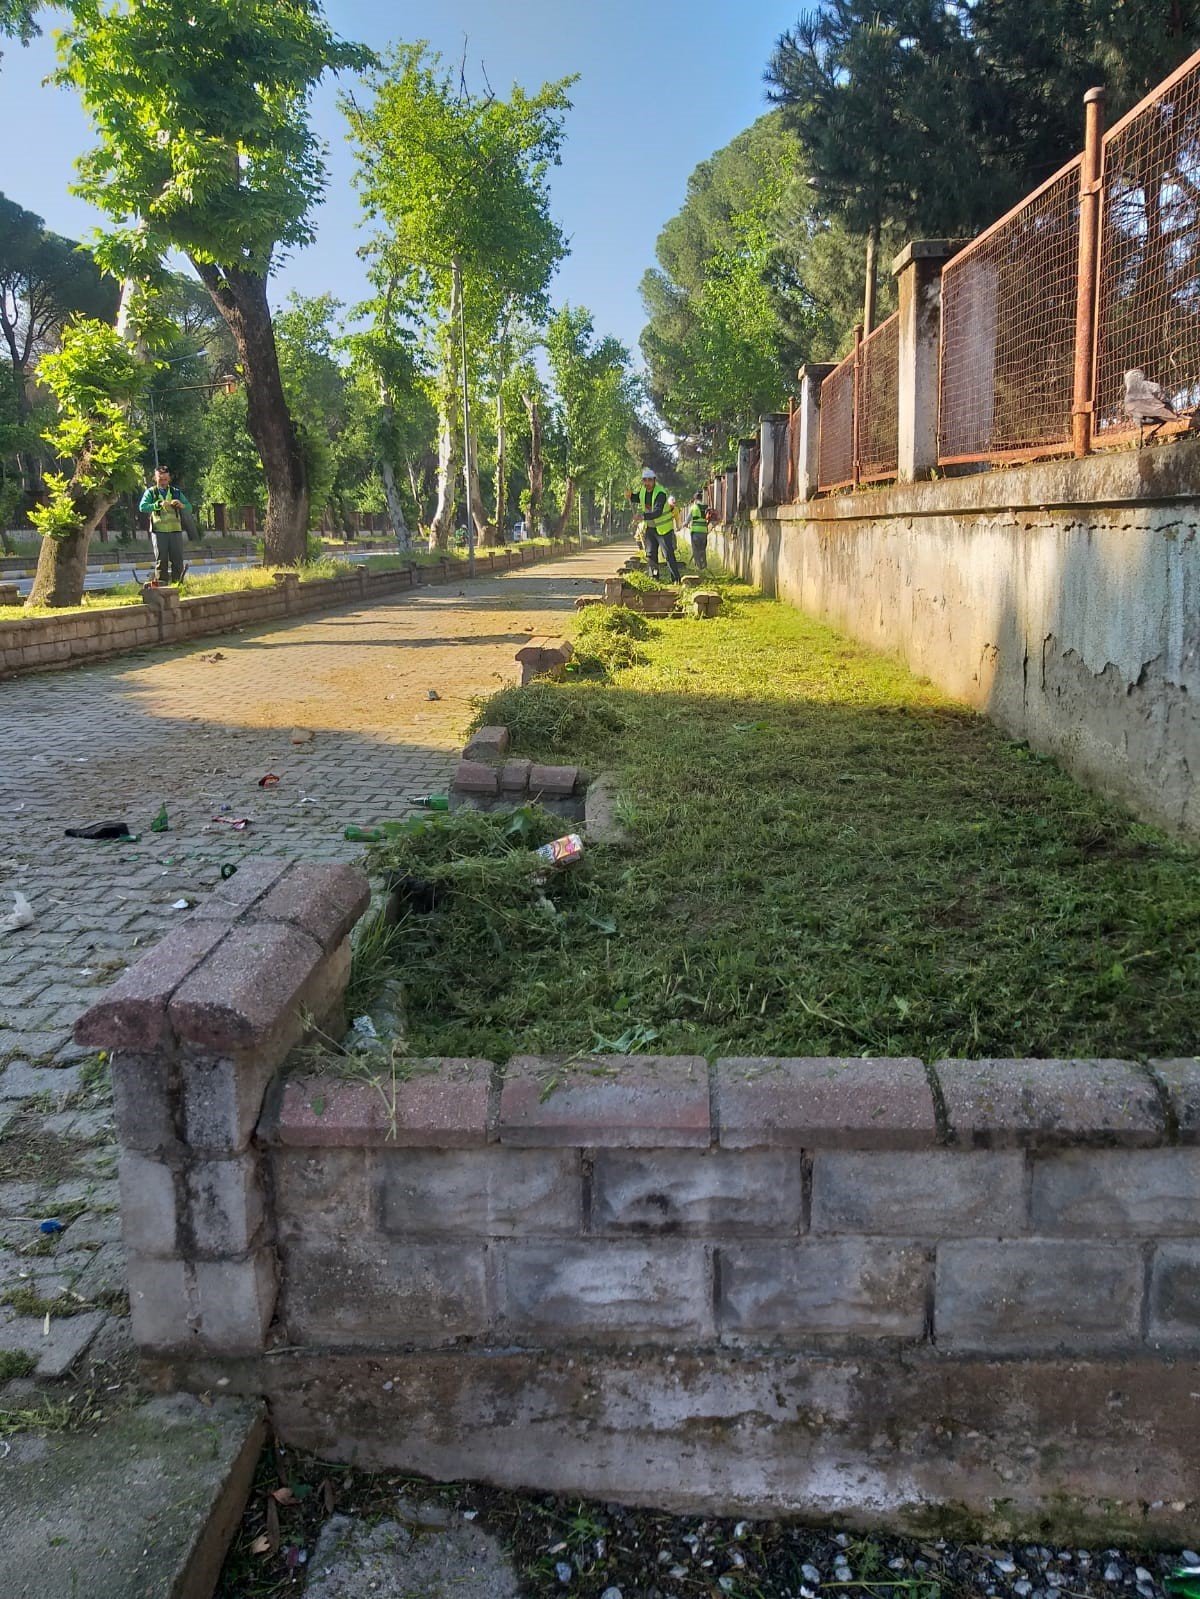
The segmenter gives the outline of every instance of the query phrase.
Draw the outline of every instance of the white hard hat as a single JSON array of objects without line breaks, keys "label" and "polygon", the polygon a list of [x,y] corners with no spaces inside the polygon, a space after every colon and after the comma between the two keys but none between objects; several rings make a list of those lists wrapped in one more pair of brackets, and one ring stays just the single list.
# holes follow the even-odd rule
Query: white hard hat
[{"label": "white hard hat", "polygon": [[643,468],[641,475],[643,479],[652,478],[656,478],[656,473],[654,469],[648,466]]}]

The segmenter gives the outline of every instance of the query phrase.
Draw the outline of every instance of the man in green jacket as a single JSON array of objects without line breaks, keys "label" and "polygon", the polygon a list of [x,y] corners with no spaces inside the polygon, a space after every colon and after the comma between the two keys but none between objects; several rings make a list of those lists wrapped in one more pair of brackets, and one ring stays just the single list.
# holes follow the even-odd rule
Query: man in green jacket
[{"label": "man in green jacket", "polygon": [[160,464],[155,468],[154,483],[145,490],[138,511],[149,514],[151,523],[151,540],[155,558],[156,578],[159,583],[168,582],[168,566],[172,584],[181,581],[184,569],[182,512],[193,513],[192,505],[172,483],[169,468]]},{"label": "man in green jacket", "polygon": [[629,491],[629,499],[641,516],[649,568],[652,577],[659,578],[659,548],[660,540],[674,583],[681,581],[675,546],[674,498],[657,484],[654,470],[648,467],[643,470],[641,488]]}]

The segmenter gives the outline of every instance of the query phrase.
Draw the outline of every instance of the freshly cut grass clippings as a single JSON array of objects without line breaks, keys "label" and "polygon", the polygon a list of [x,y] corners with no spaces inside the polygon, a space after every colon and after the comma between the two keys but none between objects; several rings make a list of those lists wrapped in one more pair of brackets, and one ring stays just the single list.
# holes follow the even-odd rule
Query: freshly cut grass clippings
[{"label": "freshly cut grass clippings", "polygon": [[[405,843],[405,862],[443,885],[434,909],[409,915],[398,948],[412,1053],[504,1058],[513,1051],[584,1051],[635,1035],[641,1048],[702,1053],[1131,1056],[1195,1052],[1200,1026],[1200,850],[1141,823],[892,660],[722,576],[725,611],[716,620],[655,623],[636,643],[643,660],[611,677],[507,689],[479,707],[478,721],[509,726],[515,753],[619,774],[629,847],[589,846],[582,862],[533,890],[526,852],[495,847],[496,819],[452,817]],[[537,822],[536,843],[568,826],[552,818]]]}]

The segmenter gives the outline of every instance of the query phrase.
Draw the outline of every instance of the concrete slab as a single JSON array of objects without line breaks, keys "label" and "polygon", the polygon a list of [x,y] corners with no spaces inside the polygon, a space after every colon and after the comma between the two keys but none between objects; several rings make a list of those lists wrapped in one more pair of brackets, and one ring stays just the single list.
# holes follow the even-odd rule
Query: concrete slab
[{"label": "concrete slab", "polygon": [[333,1516],[325,1525],[308,1565],[307,1599],[362,1599],[367,1593],[379,1599],[520,1599],[516,1574],[495,1539],[471,1523],[446,1524],[445,1513],[433,1506],[426,1517],[421,1508],[403,1500],[398,1507],[399,1517],[370,1524],[347,1516]]},{"label": "concrete slab", "polygon": [[228,1542],[240,1518],[265,1433],[260,1404],[220,1398],[208,1406],[187,1395],[153,1399],[101,1425],[95,1433],[17,1437],[0,1465],[0,1525],[3,1529],[3,1591],[7,1599],[57,1599],[85,1593],[92,1599],[210,1599]]}]

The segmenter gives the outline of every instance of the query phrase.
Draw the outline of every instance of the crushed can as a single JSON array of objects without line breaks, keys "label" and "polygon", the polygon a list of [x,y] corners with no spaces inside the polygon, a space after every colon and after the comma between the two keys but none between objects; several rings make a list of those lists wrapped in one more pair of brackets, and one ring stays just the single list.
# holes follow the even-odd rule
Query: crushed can
[{"label": "crushed can", "polygon": [[540,847],[534,852],[538,859],[544,862],[552,869],[560,869],[573,864],[583,857],[584,850],[583,841],[580,835],[572,833]]}]

